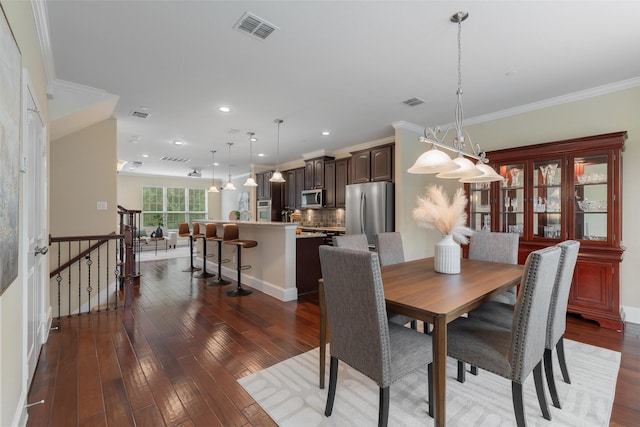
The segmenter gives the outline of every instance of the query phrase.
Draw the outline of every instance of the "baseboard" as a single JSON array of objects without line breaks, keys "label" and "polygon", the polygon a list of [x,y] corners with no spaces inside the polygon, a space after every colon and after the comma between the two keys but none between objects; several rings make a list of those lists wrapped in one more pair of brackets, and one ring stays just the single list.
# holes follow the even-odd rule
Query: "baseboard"
[{"label": "baseboard", "polygon": [[628,306],[621,306],[622,317],[625,323],[629,323],[640,324],[640,308],[636,307]]},{"label": "baseboard", "polygon": [[[258,290],[279,300],[286,302],[297,300],[297,287],[284,289],[271,283],[261,280],[249,275],[242,275],[242,284]],[[237,272],[235,269],[229,268],[223,265],[222,270],[223,275],[227,277],[231,277],[235,279],[237,276]],[[217,272],[217,264],[207,261],[207,265],[208,271]],[[201,260],[196,258],[197,262]],[[200,266],[200,262],[196,263]]]},{"label": "baseboard", "polygon": [[27,404],[27,400],[26,402],[27,396],[28,388],[25,388],[21,394],[16,410],[13,421],[11,425],[14,426],[26,426],[28,417]]}]

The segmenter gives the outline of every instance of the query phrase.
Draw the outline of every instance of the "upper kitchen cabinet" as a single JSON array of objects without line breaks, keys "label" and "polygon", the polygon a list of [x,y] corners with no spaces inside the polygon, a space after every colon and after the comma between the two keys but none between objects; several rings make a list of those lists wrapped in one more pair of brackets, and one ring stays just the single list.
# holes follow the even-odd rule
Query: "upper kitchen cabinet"
[{"label": "upper kitchen cabinet", "polygon": [[283,172],[286,181],[283,187],[283,209],[297,209],[301,208],[301,193],[304,189],[304,184],[305,168],[298,168]]},{"label": "upper kitchen cabinet", "polygon": [[502,176],[504,180],[488,184],[479,183],[466,186],[469,197],[469,226],[475,230],[486,229],[503,232],[512,232],[520,234],[519,262],[523,264],[530,252],[568,239],[579,240],[581,245],[570,294],[568,310],[598,322],[605,327],[618,330],[623,328],[619,304],[619,266],[623,258],[624,249],[621,245],[622,215],[621,205],[622,149],[627,136],[626,131],[503,150],[487,153],[492,165]]},{"label": "upper kitchen cabinet", "polygon": [[260,173],[256,173],[256,182],[258,185],[256,193],[258,200],[266,200],[271,199],[271,183],[269,180],[272,176],[272,171]]},{"label": "upper kitchen cabinet", "polygon": [[309,160],[305,161],[305,189],[308,190],[313,189],[324,188],[324,174],[325,162],[335,159],[332,157],[325,156],[323,157]]},{"label": "upper kitchen cabinet", "polygon": [[376,181],[393,181],[393,144],[373,148],[352,153],[352,183],[362,183]]},{"label": "upper kitchen cabinet", "polygon": [[325,193],[325,206],[329,208],[333,207],[337,208],[341,208],[345,207],[346,199],[346,186],[348,183],[349,159],[347,158],[338,160],[326,162],[324,171],[325,185],[324,183]]}]

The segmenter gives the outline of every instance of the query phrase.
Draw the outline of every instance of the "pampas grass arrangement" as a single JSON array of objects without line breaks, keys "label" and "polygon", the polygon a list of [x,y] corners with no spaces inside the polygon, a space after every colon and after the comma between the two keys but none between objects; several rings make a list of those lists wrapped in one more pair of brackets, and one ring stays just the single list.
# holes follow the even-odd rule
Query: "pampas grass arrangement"
[{"label": "pampas grass arrangement", "polygon": [[418,197],[418,205],[412,212],[414,219],[422,226],[426,228],[436,229],[444,235],[451,234],[458,243],[464,244],[468,243],[468,236],[472,235],[474,231],[465,226],[467,218],[465,208],[468,202],[463,189],[459,188],[454,195],[452,202],[449,205],[449,198],[444,190],[441,186],[433,185],[428,186],[424,197]]}]

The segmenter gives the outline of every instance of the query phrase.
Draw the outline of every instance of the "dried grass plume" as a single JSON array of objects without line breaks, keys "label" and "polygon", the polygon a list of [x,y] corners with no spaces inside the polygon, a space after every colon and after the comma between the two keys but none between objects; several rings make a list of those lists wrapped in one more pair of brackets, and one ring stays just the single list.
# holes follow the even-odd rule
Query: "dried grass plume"
[{"label": "dried grass plume", "polygon": [[418,205],[412,212],[414,219],[422,226],[426,228],[435,228],[444,235],[452,234],[455,240],[461,243],[468,243],[468,237],[475,233],[471,229],[465,226],[467,218],[465,208],[468,202],[464,191],[461,187],[456,191],[451,204],[445,191],[441,186],[431,185],[427,189],[424,197],[418,196]]}]

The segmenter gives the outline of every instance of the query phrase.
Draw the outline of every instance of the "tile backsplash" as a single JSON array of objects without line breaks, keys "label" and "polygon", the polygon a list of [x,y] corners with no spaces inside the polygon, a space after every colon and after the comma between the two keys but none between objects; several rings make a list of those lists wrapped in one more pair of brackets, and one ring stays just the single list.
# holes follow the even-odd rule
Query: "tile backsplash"
[{"label": "tile backsplash", "polygon": [[308,209],[306,210],[295,210],[302,214],[301,225],[312,227],[312,226],[327,227],[345,227],[345,209]]}]

